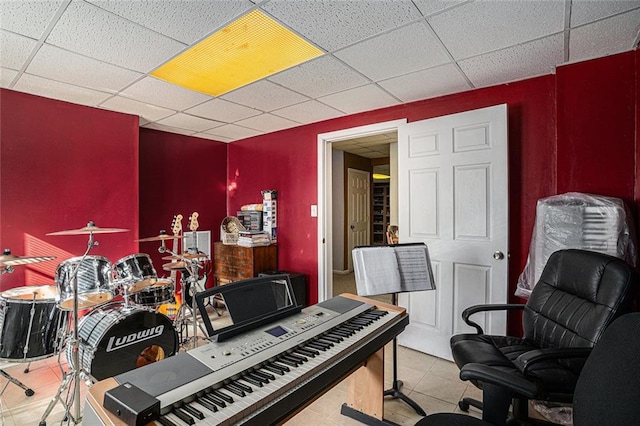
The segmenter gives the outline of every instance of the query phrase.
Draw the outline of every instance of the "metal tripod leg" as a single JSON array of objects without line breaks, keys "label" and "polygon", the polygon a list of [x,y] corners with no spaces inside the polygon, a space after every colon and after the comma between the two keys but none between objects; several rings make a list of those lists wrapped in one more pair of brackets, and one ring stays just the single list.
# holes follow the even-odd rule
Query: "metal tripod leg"
[{"label": "metal tripod leg", "polygon": [[63,380],[54,398],[50,402],[45,411],[40,421],[39,426],[46,426],[46,419],[54,408],[56,403],[59,402],[62,404],[67,412],[69,411],[67,406],[61,399],[61,394],[67,390],[73,379],[73,374],[65,373]]},{"label": "metal tripod leg", "polygon": [[0,369],[0,374],[8,380],[4,387],[0,393],[1,396],[4,392],[9,383],[10,382],[18,386],[24,390],[26,396],[33,396],[35,392],[31,389],[29,388],[17,379],[11,376],[11,375]]}]

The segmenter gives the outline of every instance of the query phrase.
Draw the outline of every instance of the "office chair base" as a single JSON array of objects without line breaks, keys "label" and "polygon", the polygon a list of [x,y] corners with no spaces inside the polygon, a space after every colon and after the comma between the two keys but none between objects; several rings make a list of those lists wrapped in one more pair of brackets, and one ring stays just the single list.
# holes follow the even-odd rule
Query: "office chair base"
[{"label": "office chair base", "polygon": [[470,407],[472,406],[482,411],[483,407],[483,406],[482,402],[472,398],[466,397],[465,397],[459,401],[458,405],[461,410],[465,412],[468,412]]}]

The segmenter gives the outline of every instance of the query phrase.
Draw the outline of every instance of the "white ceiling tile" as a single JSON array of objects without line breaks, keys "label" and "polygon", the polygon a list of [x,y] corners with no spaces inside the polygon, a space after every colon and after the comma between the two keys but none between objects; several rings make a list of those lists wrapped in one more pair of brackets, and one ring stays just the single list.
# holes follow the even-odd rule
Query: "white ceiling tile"
[{"label": "white ceiling tile", "polygon": [[467,0],[413,0],[416,5],[423,15],[428,16],[459,4]]},{"label": "white ceiling tile", "polygon": [[126,113],[140,116],[151,122],[153,122],[169,116],[175,113],[175,111],[147,104],[119,96],[114,96],[101,104],[100,106],[112,110]]},{"label": "white ceiling tile", "polygon": [[106,62],[141,72],[149,72],[188,46],[117,16],[97,7],[84,2],[71,2],[68,7],[47,39],[48,43]]},{"label": "white ceiling tile", "polygon": [[226,124],[228,125],[221,126],[211,130],[205,133],[218,137],[225,138],[232,141],[251,137],[256,136],[261,134],[262,132],[233,124]]},{"label": "white ceiling tile", "polygon": [[23,36],[0,30],[0,64],[2,67],[20,70],[36,45],[37,41]]},{"label": "white ceiling tile", "polygon": [[575,27],[623,12],[640,7],[640,1],[636,0],[595,1],[593,0],[572,0],[571,5],[571,27]]},{"label": "white ceiling tile", "polygon": [[116,92],[141,77],[141,74],[79,55],[45,44],[41,47],[28,66],[26,72],[55,80],[102,91]]},{"label": "white ceiling tile", "polygon": [[507,47],[562,31],[564,27],[564,1],[530,0],[528,1],[484,1],[465,4],[429,18],[429,22],[443,43],[455,59],[461,59]]},{"label": "white ceiling tile", "polygon": [[193,116],[183,113],[179,113],[157,121],[158,124],[163,125],[180,128],[193,130],[195,132],[201,132],[223,125],[224,123]]},{"label": "white ceiling tile", "polygon": [[330,55],[326,55],[289,69],[270,77],[270,80],[312,98],[315,98],[366,84],[368,80]]},{"label": "white ceiling tile", "polygon": [[26,74],[22,74],[13,88],[18,91],[24,92],[83,105],[91,106],[95,106],[106,100],[111,94],[107,93],[46,79],[37,76]]},{"label": "white ceiling tile", "polygon": [[127,19],[172,38],[187,44],[192,44],[196,42],[251,8],[253,4],[246,0],[241,1],[237,0],[177,0],[165,1],[149,0],[137,1],[87,0],[87,1]]},{"label": "white ceiling tile", "polygon": [[398,101],[375,85],[372,84],[319,98],[318,100],[334,108],[349,114],[377,109],[398,104]]},{"label": "white ceiling tile", "polygon": [[233,139],[228,138],[220,136],[217,136],[201,132],[202,133],[196,133],[191,136],[196,137],[197,137],[214,141],[228,143],[233,141]]},{"label": "white ceiling tile", "polygon": [[288,128],[299,126],[299,123],[280,117],[270,114],[263,114],[261,115],[252,117],[239,121],[235,124],[264,132],[272,132]]},{"label": "white ceiling tile", "polygon": [[272,112],[272,114],[303,124],[308,123],[312,123],[338,117],[343,115],[343,113],[312,99],[311,101],[305,102],[280,109]]},{"label": "white ceiling tile", "polygon": [[184,111],[190,114],[223,122],[231,123],[253,116],[261,114],[261,111],[221,99],[216,98]]},{"label": "white ceiling tile", "polygon": [[255,108],[267,112],[297,103],[308,100],[308,98],[295,92],[266,80],[262,80],[241,88],[222,96],[221,98],[237,103]]},{"label": "white ceiling tile", "polygon": [[9,86],[17,75],[18,73],[17,71],[5,68],[0,67],[0,87],[7,88],[9,88]]},{"label": "white ceiling tile", "polygon": [[451,64],[447,64],[441,66],[425,70],[379,82],[380,87],[381,86],[404,102],[408,102],[425,99],[468,90],[471,88],[455,65]]},{"label": "white ceiling tile", "polygon": [[632,50],[634,46],[632,41],[637,39],[640,29],[640,8],[636,10],[591,24],[570,30],[570,61],[578,61],[622,52]]},{"label": "white ceiling tile", "polygon": [[145,77],[123,90],[120,95],[132,98],[146,103],[178,110],[183,110],[206,101],[211,98],[209,96],[165,82],[161,80],[151,77]]},{"label": "white ceiling tile", "polygon": [[195,131],[187,129],[183,129],[175,127],[163,125],[155,123],[150,123],[143,126],[145,128],[157,130],[190,136],[196,133]]},{"label": "white ceiling tile", "polygon": [[460,61],[459,64],[462,70],[476,87],[488,86],[552,73],[556,64],[561,63],[564,57],[564,36],[560,34],[486,54]]},{"label": "white ceiling tile", "polygon": [[273,0],[263,6],[265,10],[297,32],[312,40],[320,47],[330,51],[346,46],[371,36],[421,17],[420,13],[410,0],[373,1],[301,1]]},{"label": "white ceiling tile", "polygon": [[435,37],[422,20],[410,25],[365,41],[336,52],[335,56],[374,81],[378,81],[395,76],[443,64],[451,61],[439,41]]},{"label": "white ceiling tile", "polygon": [[7,30],[37,39],[41,37],[47,27],[51,22],[61,4],[68,0],[32,0],[28,1],[22,0],[0,0],[0,28]]}]

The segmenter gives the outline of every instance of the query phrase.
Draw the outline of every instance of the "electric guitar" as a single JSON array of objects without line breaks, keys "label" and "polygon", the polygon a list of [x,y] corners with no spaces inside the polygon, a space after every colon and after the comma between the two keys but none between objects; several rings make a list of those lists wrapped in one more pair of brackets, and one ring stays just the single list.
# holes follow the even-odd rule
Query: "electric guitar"
[{"label": "electric guitar", "polygon": [[[179,243],[180,235],[182,232],[182,222],[183,216],[180,214],[174,216],[171,225],[171,229],[174,237],[173,240],[172,253],[179,253]],[[180,298],[176,298],[176,303],[171,302],[160,305],[158,309],[160,312],[166,315],[170,318],[174,318],[178,311],[181,302]],[[175,285],[177,278],[177,269],[171,269],[171,282]],[[178,261],[174,260],[171,263]]]}]

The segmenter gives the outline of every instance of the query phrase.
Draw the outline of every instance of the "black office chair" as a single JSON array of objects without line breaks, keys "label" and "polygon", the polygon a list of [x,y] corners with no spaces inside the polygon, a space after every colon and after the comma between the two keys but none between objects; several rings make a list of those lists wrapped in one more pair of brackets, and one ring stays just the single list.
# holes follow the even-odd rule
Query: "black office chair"
[{"label": "black office chair", "polygon": [[[606,330],[591,352],[578,379],[573,400],[573,425],[578,426],[613,426],[636,425],[640,420],[640,313],[629,313],[615,320]],[[415,426],[464,426],[491,425],[493,424],[464,414],[440,413],[423,418]]]},{"label": "black office chair", "polygon": [[[497,425],[506,425],[510,406],[513,405],[513,418],[520,420],[528,419],[528,400],[533,399],[560,402],[571,402],[578,377],[586,358],[609,324],[617,317],[630,311],[637,284],[635,272],[622,259],[595,252],[570,249],[556,252],[551,255],[526,304],[488,305],[473,306],[463,312],[463,321],[477,329],[478,334],[462,334],[451,337],[451,348],[454,360],[461,369],[459,378],[470,381],[483,390],[483,403],[467,398],[459,402],[460,408],[465,411],[472,405],[482,409],[483,419]],[[485,335],[480,326],[469,319],[473,313],[522,308],[523,337]]]}]

